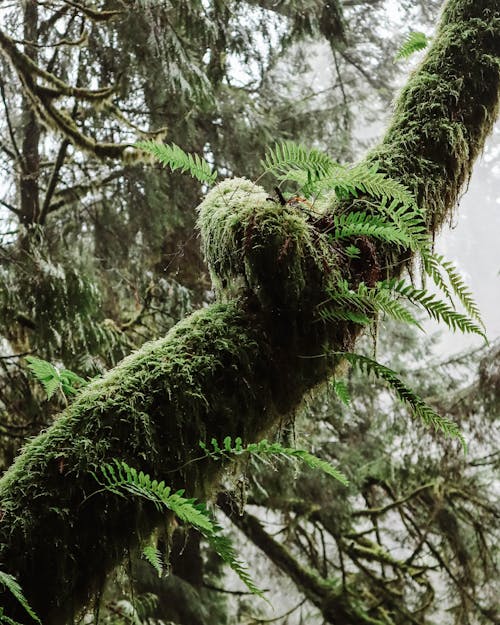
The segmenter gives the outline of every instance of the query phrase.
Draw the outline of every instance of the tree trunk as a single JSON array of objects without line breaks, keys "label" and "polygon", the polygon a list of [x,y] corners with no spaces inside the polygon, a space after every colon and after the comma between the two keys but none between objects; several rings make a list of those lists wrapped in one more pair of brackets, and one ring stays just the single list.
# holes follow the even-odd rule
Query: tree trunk
[{"label": "tree trunk", "polygon": [[[199,455],[198,440],[242,436],[245,442],[255,441],[280,424],[301,402],[303,395],[328,378],[335,364],[324,352],[351,349],[358,331],[352,324],[325,325],[313,321],[327,274],[342,277],[345,268],[323,234],[298,213],[267,201],[265,192],[247,181],[223,183],[202,206],[201,220],[209,259],[226,294],[231,292],[230,276],[245,274],[249,288],[239,292],[239,296],[199,311],[176,326],[166,337],[146,345],[107,374],[84,389],[51,428],[30,442],[0,482],[0,569],[15,575],[46,625],[60,625],[76,615],[131,546],[137,545],[162,519],[149,505],[100,492],[92,474],[103,463],[117,457],[194,496],[209,498],[221,472],[207,461],[188,463]],[[380,161],[382,170],[412,189],[433,230],[449,215],[494,122],[498,108],[499,84],[500,17],[496,0],[449,0],[430,51],[401,94],[391,125],[382,143],[367,158]],[[386,266],[391,249],[372,249],[358,273],[361,281],[376,259],[378,266]],[[0,599],[7,615],[28,622],[7,592]],[[240,213],[246,216],[246,227],[236,221]],[[243,258],[236,258],[236,247]]]},{"label": "tree trunk", "polygon": [[[22,111],[22,129],[23,133],[22,146],[22,155],[23,163],[20,181],[20,219],[23,225],[28,226],[37,223],[40,211],[39,198],[39,170],[40,164],[39,153],[40,125],[30,100],[27,96],[23,94]],[[24,26],[25,54],[36,63],[38,55],[36,46],[29,43],[38,41],[38,0],[27,0],[24,7]],[[35,78],[30,76],[28,81],[32,82]]]}]

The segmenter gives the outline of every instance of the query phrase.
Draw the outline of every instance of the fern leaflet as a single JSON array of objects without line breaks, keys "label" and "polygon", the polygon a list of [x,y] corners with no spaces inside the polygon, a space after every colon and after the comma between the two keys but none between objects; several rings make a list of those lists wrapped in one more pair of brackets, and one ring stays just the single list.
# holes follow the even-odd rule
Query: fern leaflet
[{"label": "fern leaflet", "polygon": [[[15,578],[11,575],[0,570],[0,585],[9,591],[32,619],[41,625],[41,622],[38,616],[32,608],[23,593],[21,587]],[[0,622],[4,621],[9,625],[18,625],[17,622],[5,615],[2,608],[0,608]]]},{"label": "fern leaflet", "polygon": [[457,424],[435,412],[428,404],[411,389],[402,382],[395,371],[381,364],[374,360],[359,354],[348,352],[334,352],[331,354],[346,359],[350,363],[358,367],[362,372],[371,373],[387,382],[402,402],[409,406],[413,413],[417,417],[422,421],[424,425],[433,427],[435,431],[440,431],[444,434],[451,437],[455,437],[459,439],[465,452],[467,448],[465,440]]},{"label": "fern leaflet", "polygon": [[477,334],[487,340],[483,331],[475,322],[465,315],[455,311],[453,307],[438,298],[424,289],[418,289],[402,280],[393,279],[378,284],[393,293],[398,294],[415,304],[420,305],[427,313],[431,317],[438,321],[443,321],[451,330]]},{"label": "fern leaflet", "polygon": [[409,34],[403,44],[402,44],[395,57],[395,61],[401,59],[405,59],[409,57],[416,52],[422,50],[426,48],[428,44],[428,39],[426,35],[422,32],[414,31]]},{"label": "fern leaflet", "polygon": [[307,451],[299,449],[284,447],[279,442],[271,443],[264,439],[256,443],[251,443],[243,446],[241,437],[236,437],[233,444],[231,437],[226,437],[223,442],[222,449],[216,439],[211,440],[212,450],[204,443],[200,441],[199,445],[204,450],[207,455],[216,460],[223,456],[249,454],[259,458],[263,456],[269,455],[291,459],[298,460],[305,463],[310,468],[319,470],[341,482],[345,487],[349,483],[347,477],[339,470],[331,464]]},{"label": "fern leaflet", "polygon": [[349,288],[347,281],[340,281],[335,290],[328,291],[329,299],[319,309],[320,316],[326,320],[334,320],[340,317],[340,313],[344,313],[346,318],[361,324],[366,325],[371,322],[379,312],[383,312],[392,318],[398,321],[420,326],[418,322],[408,310],[395,298],[391,283],[378,283],[376,287],[370,288],[361,282],[356,291]]},{"label": "fern leaflet", "polygon": [[204,503],[196,503],[196,499],[184,497],[184,489],[173,492],[163,481],[159,482],[143,472],[129,466],[126,462],[115,460],[111,463],[100,466],[103,482],[94,474],[95,479],[107,490],[122,497],[126,494],[141,497],[153,503],[158,511],[170,510],[181,520],[197,529],[208,541],[219,555],[235,572],[249,589],[253,593],[263,597],[263,592],[252,581],[243,562],[237,559],[236,553],[230,541],[219,533],[221,529],[213,520]]},{"label": "fern leaflet", "polygon": [[217,177],[217,172],[212,172],[211,168],[208,162],[197,154],[191,154],[187,153],[174,143],[169,145],[152,141],[143,141],[135,144],[135,147],[151,154],[165,166],[169,166],[172,171],[179,169],[183,172],[189,172],[190,175],[201,182],[210,185],[214,183]]},{"label": "fern leaflet", "polygon": [[363,193],[378,199],[392,199],[408,207],[415,205],[414,197],[406,187],[397,181],[390,178],[385,174],[377,171],[377,164],[360,163],[351,167],[336,166],[331,171],[329,176],[325,176],[317,185],[317,191],[333,189],[340,199],[347,199],[351,197],[358,197],[359,193]]},{"label": "fern leaflet", "polygon": [[290,141],[277,144],[268,150],[261,165],[265,173],[271,173],[281,180],[297,180],[303,187],[306,183],[311,184],[320,179],[325,177],[337,165],[328,155],[313,148],[309,149],[303,146]]},{"label": "fern leaflet", "polygon": [[480,312],[471,292],[463,280],[454,264],[450,261],[446,261],[442,255],[423,256],[424,268],[427,274],[431,276],[436,285],[445,293],[449,300],[453,303],[452,296],[449,289],[440,272],[440,267],[444,270],[448,278],[452,290],[467,312],[470,316],[478,321],[484,328],[484,324],[481,318]]},{"label": "fern leaflet", "polygon": [[339,400],[346,405],[349,405],[351,401],[349,392],[346,383],[342,380],[333,380],[332,387]]},{"label": "fern leaflet", "polygon": [[338,215],[333,215],[331,229],[326,231],[336,240],[348,238],[355,236],[368,236],[394,244],[399,247],[410,248],[413,240],[402,230],[395,228],[394,225],[379,215],[373,215],[363,212],[351,212]]},{"label": "fern leaflet", "polygon": [[49,362],[32,356],[26,356],[28,367],[36,378],[43,386],[47,396],[47,400],[50,400],[59,389],[65,396],[77,394],[79,388],[87,385],[87,381],[68,369],[58,369]]},{"label": "fern leaflet", "polygon": [[142,551],[142,555],[147,562],[154,568],[157,573],[159,578],[161,578],[163,571],[163,561],[161,553],[155,545],[146,545]]}]

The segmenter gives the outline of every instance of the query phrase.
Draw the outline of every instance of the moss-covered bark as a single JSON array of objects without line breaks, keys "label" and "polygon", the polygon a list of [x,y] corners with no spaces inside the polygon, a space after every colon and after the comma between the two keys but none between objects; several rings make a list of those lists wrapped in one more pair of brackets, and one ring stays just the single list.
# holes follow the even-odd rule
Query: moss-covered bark
[{"label": "moss-covered bark", "polygon": [[[293,410],[307,392],[327,377],[333,365],[325,358],[306,358],[323,352],[326,344],[336,350],[350,349],[357,331],[346,323],[331,328],[316,322],[315,309],[327,285],[346,270],[322,233],[291,207],[281,207],[266,199],[264,191],[247,181],[227,183],[214,191],[200,208],[200,222],[210,267],[224,301],[191,316],[158,341],[147,344],[104,377],[85,389],[49,430],[30,442],[0,483],[0,568],[16,576],[46,625],[61,624],[71,619],[91,596],[109,570],[122,559],[127,550],[162,521],[151,508],[102,493],[98,494],[92,472],[103,462],[118,457],[200,497],[209,495],[219,472],[204,462],[188,463],[198,455],[198,440],[241,435],[247,442],[259,438]],[[391,126],[382,143],[368,158],[377,159],[388,174],[413,188],[427,213],[430,229],[437,227],[451,211],[496,116],[499,93],[500,18],[496,0],[449,0],[431,50],[402,93]],[[24,618],[6,593],[0,599],[8,615]],[[366,254],[386,254],[369,247]],[[373,258],[366,258],[367,272],[373,265]]]}]

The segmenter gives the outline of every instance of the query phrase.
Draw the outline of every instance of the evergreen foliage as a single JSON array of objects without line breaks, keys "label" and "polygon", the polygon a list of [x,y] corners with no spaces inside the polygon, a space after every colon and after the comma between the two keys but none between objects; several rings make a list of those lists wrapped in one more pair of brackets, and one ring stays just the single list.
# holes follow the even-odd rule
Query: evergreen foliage
[{"label": "evergreen foliage", "polygon": [[149,544],[144,547],[142,551],[142,555],[147,562],[152,566],[157,573],[160,579],[163,573],[164,564],[161,552],[154,544]]}]

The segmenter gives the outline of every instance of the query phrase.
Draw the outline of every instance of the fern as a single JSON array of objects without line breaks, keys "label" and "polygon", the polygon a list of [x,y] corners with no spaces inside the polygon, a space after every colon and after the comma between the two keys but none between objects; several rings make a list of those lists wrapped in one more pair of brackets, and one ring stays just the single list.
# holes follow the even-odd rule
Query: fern
[{"label": "fern", "polygon": [[428,44],[428,39],[426,35],[422,32],[414,31],[409,34],[403,44],[402,44],[395,57],[395,61],[398,60],[407,58],[416,52],[422,50],[426,48]]},{"label": "fern", "polygon": [[402,280],[393,279],[378,284],[395,294],[398,294],[415,304],[420,305],[427,313],[431,317],[438,321],[443,321],[451,330],[455,331],[459,330],[463,333],[472,333],[477,334],[487,340],[484,332],[475,322],[465,315],[459,313],[451,306],[426,290],[422,289],[418,289]]},{"label": "fern", "polygon": [[409,206],[394,199],[390,202],[386,199],[382,199],[378,209],[381,213],[386,215],[397,229],[406,236],[408,242],[408,248],[423,255],[430,255],[430,251],[432,246],[430,238],[427,232],[425,221],[416,204]]},{"label": "fern", "polygon": [[26,356],[28,367],[38,381],[42,384],[49,401],[58,390],[65,396],[73,395],[77,393],[79,389],[87,384],[87,381],[68,369],[58,369],[53,365],[47,361],[31,356]]},{"label": "fern", "polygon": [[332,387],[339,400],[346,405],[349,405],[351,401],[349,392],[346,383],[342,380],[333,380]]},{"label": "fern", "polygon": [[404,231],[394,227],[394,225],[379,215],[373,215],[363,212],[351,212],[345,214],[333,215],[331,229],[327,231],[333,239],[339,240],[356,236],[368,236],[391,243],[399,247],[410,248],[412,243],[411,238]]},{"label": "fern", "polygon": [[169,145],[152,141],[143,141],[135,144],[135,147],[151,154],[165,166],[168,166],[173,171],[180,169],[183,172],[189,172],[190,175],[201,182],[210,185],[214,183],[217,177],[217,172],[212,172],[211,168],[208,162],[197,154],[194,155],[187,153],[174,143]]},{"label": "fern", "polygon": [[200,447],[205,451],[206,455],[216,460],[224,456],[248,454],[260,458],[268,455],[302,461],[310,468],[319,470],[336,479],[346,486],[349,484],[347,477],[339,470],[329,463],[304,450],[292,448],[284,447],[278,442],[270,443],[265,439],[257,443],[251,443],[243,446],[241,437],[236,437],[233,444],[231,437],[225,437],[222,449],[215,438],[211,440],[212,450],[203,442],[199,443]]},{"label": "fern", "polygon": [[[252,581],[242,561],[238,559],[234,548],[229,540],[220,534],[221,528],[215,523],[204,503],[196,503],[196,499],[184,497],[184,489],[173,492],[163,481],[159,482],[143,472],[129,466],[126,462],[115,460],[113,462],[100,466],[103,482],[94,474],[95,479],[107,490],[119,496],[130,495],[143,498],[153,503],[158,511],[170,510],[182,521],[198,530],[207,540],[218,554],[235,572],[252,593],[263,598],[263,592]],[[149,550],[149,557],[155,557]]]},{"label": "fern", "polygon": [[163,571],[163,561],[161,553],[155,545],[148,545],[143,548],[142,555],[147,562],[154,568],[157,573],[159,578],[161,578]]},{"label": "fern", "polygon": [[166,508],[170,510],[183,521],[203,532],[213,532],[213,524],[209,514],[204,504],[195,504],[195,500],[183,497],[184,491],[180,490],[173,492],[170,487],[165,485],[164,481],[159,482],[143,472],[129,466],[126,462],[115,460],[113,464],[106,464],[100,467],[104,482],[98,482],[107,490],[122,497],[126,493],[146,499],[152,502],[158,511],[162,511]]},{"label": "fern", "polygon": [[248,572],[246,563],[238,558],[238,555],[231,541],[226,537],[220,533],[222,528],[216,525],[216,532],[205,536],[209,543],[222,560],[232,569],[251,592],[267,601],[262,590],[255,584]]},{"label": "fern", "polygon": [[446,295],[453,305],[453,301],[450,289],[441,275],[440,268],[444,270],[448,278],[451,289],[461,303],[468,314],[479,322],[484,329],[484,324],[481,318],[480,312],[470,290],[464,282],[457,269],[453,263],[446,261],[442,255],[430,255],[423,257],[423,263],[426,273],[432,278],[434,282]]},{"label": "fern", "polygon": [[309,150],[303,146],[290,141],[277,144],[272,148],[268,149],[264,159],[260,162],[265,173],[271,173],[281,180],[294,180],[299,183],[301,187],[306,187],[327,176],[332,169],[338,165],[327,155],[313,148]]},{"label": "fern", "polygon": [[389,178],[386,174],[377,171],[378,164],[360,163],[351,167],[336,166],[330,170],[329,175],[322,178],[316,186],[316,192],[333,189],[340,199],[347,199],[351,197],[358,197],[360,193],[365,194],[377,199],[386,200],[392,199],[405,206],[415,206],[414,198],[408,189],[396,180]]},{"label": "fern", "polygon": [[[21,587],[15,578],[11,575],[0,570],[0,585],[9,591],[32,619],[41,625],[41,622],[38,616],[32,608],[23,593]],[[0,608],[0,623],[4,621],[8,625],[19,625],[18,623],[3,613],[3,608]]]},{"label": "fern", "polygon": [[361,282],[356,291],[350,289],[346,281],[340,281],[335,290],[328,291],[329,299],[319,309],[320,316],[326,320],[338,320],[344,312],[346,319],[365,325],[370,324],[379,312],[384,312],[390,317],[398,321],[420,326],[418,322],[408,310],[395,298],[391,283],[379,282],[376,287],[370,288]]},{"label": "fern", "polygon": [[396,393],[397,397],[411,409],[414,415],[422,421],[424,425],[433,427],[435,431],[440,431],[447,436],[459,438],[465,453],[467,448],[465,440],[457,424],[435,412],[428,404],[411,389],[403,383],[395,371],[381,364],[374,360],[359,354],[348,352],[333,352],[332,355],[344,358],[353,365],[357,366],[361,371],[368,374],[372,374],[388,383],[391,389]]}]

